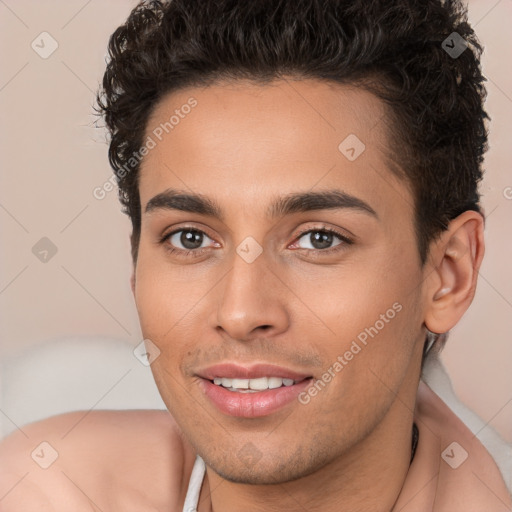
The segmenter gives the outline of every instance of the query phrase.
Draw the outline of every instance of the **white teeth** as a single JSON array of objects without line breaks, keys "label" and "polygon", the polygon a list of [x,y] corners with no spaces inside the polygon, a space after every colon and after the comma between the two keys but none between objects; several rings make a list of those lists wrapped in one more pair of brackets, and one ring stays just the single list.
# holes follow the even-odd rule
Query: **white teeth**
[{"label": "white teeth", "polygon": [[249,389],[249,379],[232,379],[232,382],[231,387],[238,389]]},{"label": "white teeth", "polygon": [[275,377],[271,377],[269,378],[268,379],[268,388],[270,389],[274,389],[282,386],[283,382],[283,379]]},{"label": "white teeth", "polygon": [[268,389],[268,378],[266,377],[261,377],[263,378],[254,379],[250,379],[249,384],[250,389],[255,390],[264,390]]},{"label": "white teeth", "polygon": [[249,392],[254,391],[261,391],[269,389],[275,389],[284,386],[291,386],[295,383],[293,379],[274,377],[263,377],[255,379],[243,379],[233,378],[235,379],[215,377],[213,381],[215,385],[218,385],[233,391]]}]

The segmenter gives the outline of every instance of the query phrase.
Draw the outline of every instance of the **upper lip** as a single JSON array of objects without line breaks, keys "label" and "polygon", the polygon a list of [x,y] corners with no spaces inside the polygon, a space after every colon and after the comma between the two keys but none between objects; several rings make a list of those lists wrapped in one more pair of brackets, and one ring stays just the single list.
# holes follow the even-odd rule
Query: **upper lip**
[{"label": "upper lip", "polygon": [[297,381],[303,380],[311,376],[307,374],[295,371],[279,366],[271,364],[257,364],[249,366],[242,366],[238,364],[227,362],[211,366],[196,372],[198,376],[208,380],[221,377],[228,378],[251,379],[255,379],[263,377],[277,377],[291,379]]}]

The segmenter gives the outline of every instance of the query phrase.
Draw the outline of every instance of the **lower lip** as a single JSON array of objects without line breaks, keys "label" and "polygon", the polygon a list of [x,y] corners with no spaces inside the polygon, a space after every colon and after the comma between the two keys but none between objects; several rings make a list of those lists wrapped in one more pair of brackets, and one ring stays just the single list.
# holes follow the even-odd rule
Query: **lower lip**
[{"label": "lower lip", "polygon": [[298,400],[298,395],[311,383],[312,379],[306,379],[296,384],[258,392],[245,393],[241,392],[232,392],[221,386],[213,384],[210,380],[201,379],[201,385],[202,389],[206,395],[221,412],[234,417],[253,418],[267,416],[279,410],[295,400]]}]

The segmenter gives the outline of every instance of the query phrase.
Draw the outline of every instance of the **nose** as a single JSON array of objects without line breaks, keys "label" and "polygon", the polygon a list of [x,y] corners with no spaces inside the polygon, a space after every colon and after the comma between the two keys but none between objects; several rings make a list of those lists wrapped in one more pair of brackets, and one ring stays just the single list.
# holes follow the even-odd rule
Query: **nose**
[{"label": "nose", "polygon": [[264,337],[271,337],[285,331],[289,324],[289,314],[285,305],[291,303],[287,298],[287,287],[277,276],[274,270],[270,268],[263,252],[257,259],[249,263],[235,253],[232,267],[219,284],[210,323],[216,329],[224,332],[232,339],[243,341]]}]

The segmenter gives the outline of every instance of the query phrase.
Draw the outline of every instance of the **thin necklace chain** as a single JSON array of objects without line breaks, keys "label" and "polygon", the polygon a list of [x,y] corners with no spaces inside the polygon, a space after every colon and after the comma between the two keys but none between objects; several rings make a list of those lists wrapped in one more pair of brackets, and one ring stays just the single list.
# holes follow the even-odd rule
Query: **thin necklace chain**
[{"label": "thin necklace chain", "polygon": [[411,464],[413,460],[415,455],[419,437],[419,431],[417,426],[414,422],[413,425],[412,446],[411,454],[411,458],[410,462]]}]

